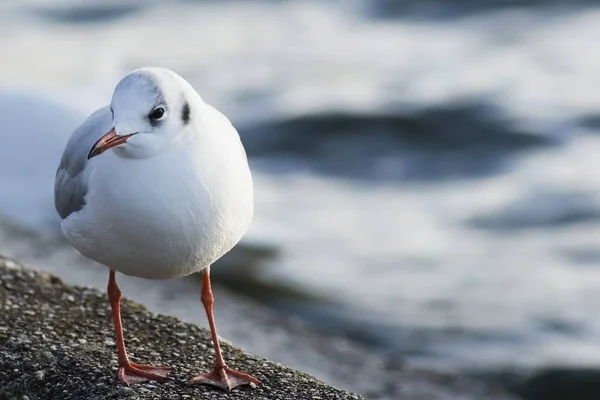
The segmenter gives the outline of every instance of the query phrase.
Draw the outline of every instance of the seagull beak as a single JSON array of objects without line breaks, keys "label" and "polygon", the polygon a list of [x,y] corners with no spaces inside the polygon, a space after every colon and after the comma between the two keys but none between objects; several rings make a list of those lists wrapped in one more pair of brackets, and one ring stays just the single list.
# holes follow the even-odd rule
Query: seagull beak
[{"label": "seagull beak", "polygon": [[91,149],[89,153],[87,158],[90,159],[98,155],[111,148],[122,144],[126,142],[128,138],[134,135],[136,133],[124,135],[117,135],[115,129],[113,128],[101,137],[94,145]]}]

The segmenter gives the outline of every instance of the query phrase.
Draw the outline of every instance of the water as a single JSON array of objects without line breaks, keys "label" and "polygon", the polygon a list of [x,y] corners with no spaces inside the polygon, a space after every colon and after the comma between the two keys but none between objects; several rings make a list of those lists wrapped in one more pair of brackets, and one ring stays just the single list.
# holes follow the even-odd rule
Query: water
[{"label": "water", "polygon": [[57,3],[29,0],[0,3],[0,86],[4,88],[0,101],[0,180],[0,211],[23,223],[53,233],[58,223],[50,200],[54,169],[67,136],[83,115],[106,103],[120,75],[142,65],[162,65],[175,69],[192,82],[206,100],[226,112],[239,128],[250,155],[256,183],[256,219],[248,236],[279,245],[283,257],[263,272],[268,279],[294,284],[334,301],[332,308],[286,306],[323,329],[365,341],[418,364],[457,371],[490,371],[506,368],[535,368],[546,365],[599,365],[600,359],[600,320],[595,316],[600,305],[600,201],[598,113],[600,10],[586,3],[549,2],[520,8],[489,5],[485,12],[467,2],[454,8],[430,1],[411,16],[384,11],[391,2],[332,1],[238,2],[107,2],[104,7],[68,0]]}]

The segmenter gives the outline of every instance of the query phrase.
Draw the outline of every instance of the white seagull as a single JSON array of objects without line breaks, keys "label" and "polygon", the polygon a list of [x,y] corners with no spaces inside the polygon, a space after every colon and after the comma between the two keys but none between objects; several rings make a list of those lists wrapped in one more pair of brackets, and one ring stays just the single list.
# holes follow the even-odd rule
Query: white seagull
[{"label": "white seagull", "polygon": [[197,272],[202,272],[201,299],[207,314],[216,355],[213,370],[191,379],[192,383],[213,385],[228,391],[240,385],[261,383],[254,377],[228,368],[222,356],[213,315],[213,297],[210,280],[210,266],[233,247],[246,232],[253,214],[253,184],[245,152],[237,132],[228,119],[216,109],[204,102],[191,85],[173,71],[162,68],[143,68],[129,73],[117,84],[110,104],[94,112],[72,135],[68,141],[56,174],[55,189],[55,206],[62,219],[61,227],[65,236],[79,252],[109,268],[108,292],[116,334],[118,351],[119,380],[126,385],[152,380],[164,381],[172,368],[138,365],[130,361],[126,352],[121,324],[120,305],[121,293],[115,281],[115,271],[145,279],[163,279],[181,277]]}]

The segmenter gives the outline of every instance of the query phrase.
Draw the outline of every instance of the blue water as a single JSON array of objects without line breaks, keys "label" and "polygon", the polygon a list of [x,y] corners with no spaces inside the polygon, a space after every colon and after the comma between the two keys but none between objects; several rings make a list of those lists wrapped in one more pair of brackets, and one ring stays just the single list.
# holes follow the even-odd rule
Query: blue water
[{"label": "blue water", "polygon": [[507,367],[534,368],[546,365],[600,365],[600,268],[600,150],[599,123],[600,53],[595,50],[600,36],[600,11],[590,2],[473,3],[422,2],[360,1],[208,2],[110,1],[101,5],[67,0],[57,3],[29,0],[0,2],[0,139],[0,212],[21,223],[53,235],[58,232],[52,201],[53,173],[66,138],[87,113],[107,102],[117,80],[128,70],[149,64],[171,67],[189,80],[207,101],[224,111],[239,128],[249,153],[256,183],[256,217],[248,239],[265,241],[281,249],[281,257],[263,270],[264,278],[298,286],[333,301],[332,308],[285,305],[320,328],[368,343],[417,364],[452,370],[491,371]]}]

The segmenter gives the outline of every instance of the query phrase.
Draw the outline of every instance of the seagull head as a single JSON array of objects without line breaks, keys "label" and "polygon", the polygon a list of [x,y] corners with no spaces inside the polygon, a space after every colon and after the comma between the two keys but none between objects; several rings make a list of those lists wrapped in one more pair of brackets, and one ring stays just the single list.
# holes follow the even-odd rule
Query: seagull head
[{"label": "seagull head", "polygon": [[192,87],[181,77],[174,72],[164,68],[144,68],[130,72],[118,83],[113,94],[110,106],[113,120],[113,127],[99,139],[89,151],[88,159],[99,155],[109,149],[114,148],[117,155],[128,158],[146,158],[156,155],[180,135],[185,134],[189,127],[192,116],[192,101],[197,102],[199,97]]}]

